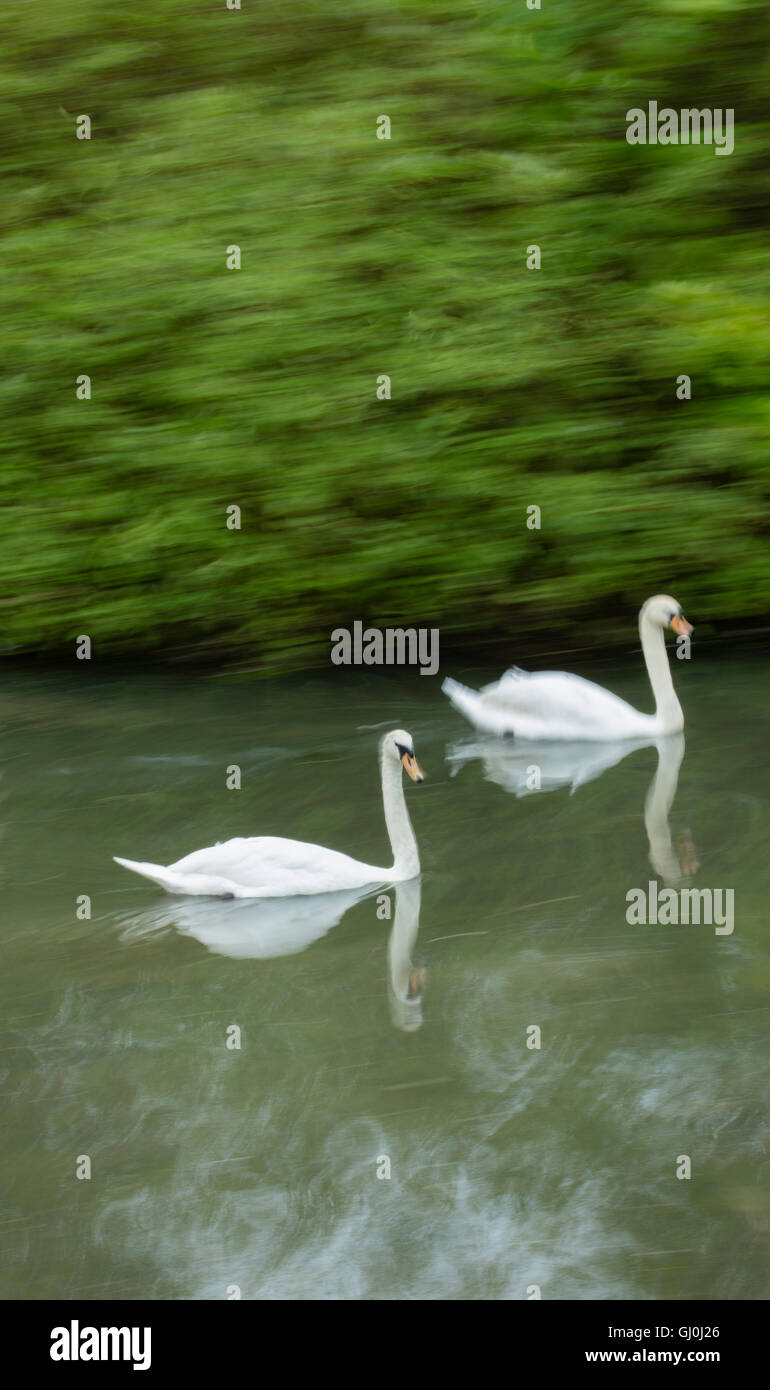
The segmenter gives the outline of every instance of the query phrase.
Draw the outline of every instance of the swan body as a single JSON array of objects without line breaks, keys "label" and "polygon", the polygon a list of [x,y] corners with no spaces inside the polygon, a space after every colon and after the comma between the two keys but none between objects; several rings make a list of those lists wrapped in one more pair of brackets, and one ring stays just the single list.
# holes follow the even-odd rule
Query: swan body
[{"label": "swan body", "polygon": [[169,893],[240,898],[276,898],[351,891],[370,885],[401,882],[420,873],[417,846],[405,802],[401,774],[402,765],[414,782],[424,780],[415,758],[412,736],[403,730],[393,730],[381,740],[380,755],[384,810],[394,858],[393,867],[385,868],[360,862],[345,854],[324,847],[295,840],[272,837],[236,838],[192,853],[168,866],[114,857],[116,862],[159,885]]},{"label": "swan body", "polygon": [[643,654],[656,703],[655,714],[644,714],[596,683],[564,672],[529,673],[514,667],[499,680],[477,692],[447,678],[441,687],[455,706],[481,732],[499,735],[513,735],[524,740],[602,741],[653,738],[681,732],[684,722],[681,707],[675,693],[665,648],[664,630],[671,628],[676,634],[689,636],[693,627],[687,622],[677,601],[666,595],[658,595],[645,602],[638,617]]}]

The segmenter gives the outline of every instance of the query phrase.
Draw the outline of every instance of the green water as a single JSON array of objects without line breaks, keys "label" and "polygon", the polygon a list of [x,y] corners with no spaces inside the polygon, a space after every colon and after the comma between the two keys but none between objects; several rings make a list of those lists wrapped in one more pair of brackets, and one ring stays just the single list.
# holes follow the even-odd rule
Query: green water
[{"label": "green water", "polygon": [[[545,1298],[759,1298],[767,1295],[768,1157],[765,1100],[770,951],[768,945],[767,773],[763,768],[767,665],[755,655],[716,660],[699,657],[675,672],[687,720],[684,755],[642,746],[570,792],[591,767],[556,768],[544,753],[541,790],[522,795],[521,749],[482,746],[440,693],[438,678],[338,670],[326,677],[260,683],[194,675],[104,675],[84,664],[68,676],[6,675],[1,700],[0,859],[3,893],[2,1190],[3,1297],[224,1299],[235,1284],[244,1298],[525,1298],[535,1284]],[[259,917],[259,905],[170,898],[112,863],[112,854],[164,862],[236,834],[282,834],[339,848],[369,862],[387,862],[373,725],[410,729],[427,781],[406,791],[423,864],[422,880],[400,892],[395,919],[378,918],[376,896],[343,907]],[[734,932],[720,936],[708,925],[628,925],[625,893],[649,882],[652,834],[664,883],[667,858],[700,887],[735,889]],[[578,669],[649,709],[638,655]],[[644,803],[656,775],[661,795],[648,826]],[[242,790],[226,790],[226,767],[241,765]],[[80,894],[91,896],[91,919],[75,916]],[[91,1180],[75,1177],[80,1155],[91,1158]],[[497,673],[453,670],[473,685]],[[677,1179],[679,1156],[690,1156],[692,1178]],[[241,1028],[240,1050],[225,1046],[231,1025]],[[541,1048],[527,1048],[528,1027],[541,1028]]]}]

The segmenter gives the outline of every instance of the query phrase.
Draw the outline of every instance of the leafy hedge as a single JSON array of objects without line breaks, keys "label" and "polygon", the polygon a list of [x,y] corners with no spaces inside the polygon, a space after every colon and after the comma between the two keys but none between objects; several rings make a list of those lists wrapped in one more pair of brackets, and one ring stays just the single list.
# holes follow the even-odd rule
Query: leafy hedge
[{"label": "leafy hedge", "polygon": [[[672,590],[700,616],[749,618],[770,610],[767,540],[770,278],[767,253],[769,32],[766,4],[732,0],[543,0],[540,12],[513,0],[248,0],[239,12],[199,0],[73,1],[16,5],[0,19],[0,157],[4,173],[2,308],[0,638],[4,650],[72,654],[74,636],[87,631],[100,651],[250,658],[275,668],[328,657],[330,629],[354,620],[441,626],[444,639],[577,630],[608,609],[632,611],[650,591]],[[625,111],[652,99],[666,105],[735,108],[736,151],[720,158],[711,147],[628,146]],[[692,376],[692,401],[676,400],[676,377]],[[75,118],[92,116],[92,140],[75,139]],[[225,269],[226,247],[241,246],[241,271]],[[75,379],[91,376],[92,400],[76,400]],[[242,530],[225,528],[229,504],[242,507]],[[542,269],[526,269],[526,247],[541,246]],[[375,138],[378,115],[391,116],[391,140]],[[542,508],[541,530],[526,529],[526,507]],[[392,400],[376,399],[376,378],[391,377]]]}]

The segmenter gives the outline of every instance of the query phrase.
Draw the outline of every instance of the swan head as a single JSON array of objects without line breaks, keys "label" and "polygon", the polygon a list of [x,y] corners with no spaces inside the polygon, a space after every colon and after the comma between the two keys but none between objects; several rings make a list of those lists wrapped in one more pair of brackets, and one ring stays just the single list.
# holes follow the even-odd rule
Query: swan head
[{"label": "swan head", "polygon": [[383,758],[401,763],[406,772],[413,781],[419,783],[424,780],[424,776],[416,761],[412,736],[404,730],[398,729],[386,734],[382,741],[382,754]]},{"label": "swan head", "polygon": [[685,619],[681,606],[676,599],[668,595],[660,594],[647,600],[640,613],[640,621],[646,619],[662,629],[669,628],[678,635],[691,635],[694,627]]}]

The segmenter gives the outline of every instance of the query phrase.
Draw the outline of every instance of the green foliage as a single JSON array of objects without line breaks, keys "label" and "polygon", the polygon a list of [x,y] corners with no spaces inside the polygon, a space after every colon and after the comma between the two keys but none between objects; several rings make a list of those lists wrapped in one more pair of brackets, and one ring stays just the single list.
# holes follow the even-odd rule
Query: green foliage
[{"label": "green foliage", "polygon": [[[458,642],[497,633],[513,658],[522,632],[579,630],[589,617],[633,610],[651,591],[673,591],[698,617],[750,617],[770,609],[766,530],[770,284],[767,255],[769,46],[765,0],[544,0],[539,12],[516,0],[247,0],[233,13],[219,0],[134,0],[123,8],[92,0],[40,3],[11,8],[0,21],[0,156],[4,170],[2,314],[7,348],[2,391],[0,638],[4,648],[71,653],[73,636],[88,631],[100,652],[185,651],[287,666],[328,656],[330,629],[354,620],[438,625]],[[735,108],[735,153],[717,158],[713,147],[627,145],[625,111],[652,99],[666,105]],[[225,529],[225,508],[242,506],[243,531]],[[91,142],[74,139],[79,113],[93,119]],[[75,378],[91,375],[93,399],[75,400]],[[392,377],[393,400],[374,398],[378,374]],[[675,400],[679,374],[692,376],[693,400]],[[392,140],[375,139],[377,115],[391,116]],[[526,246],[541,245],[542,270],[526,269]],[[542,507],[542,531],[525,528],[529,504]],[[243,269],[227,271],[224,251],[241,246]]]}]

